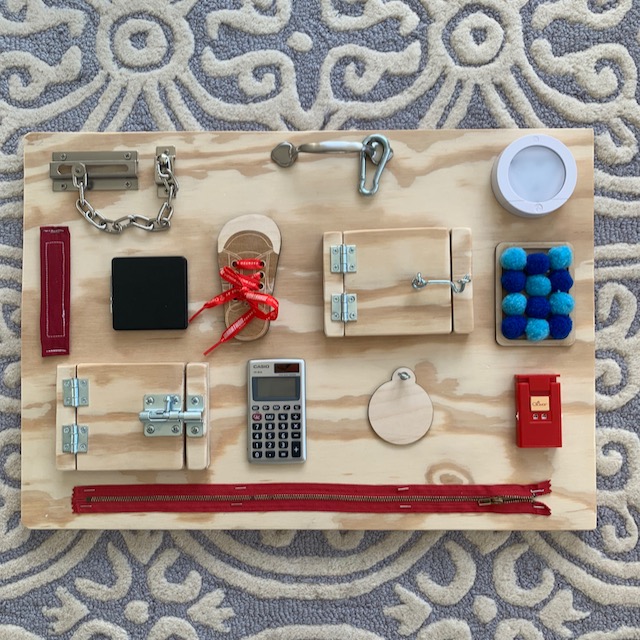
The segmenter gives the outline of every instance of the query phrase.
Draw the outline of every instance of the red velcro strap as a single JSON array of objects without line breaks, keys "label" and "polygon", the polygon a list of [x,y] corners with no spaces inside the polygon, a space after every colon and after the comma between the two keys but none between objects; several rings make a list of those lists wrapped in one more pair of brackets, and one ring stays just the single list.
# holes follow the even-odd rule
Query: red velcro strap
[{"label": "red velcro strap", "polygon": [[43,357],[69,354],[70,292],[70,236],[68,227],[54,226],[40,227],[41,290],[40,332]]}]

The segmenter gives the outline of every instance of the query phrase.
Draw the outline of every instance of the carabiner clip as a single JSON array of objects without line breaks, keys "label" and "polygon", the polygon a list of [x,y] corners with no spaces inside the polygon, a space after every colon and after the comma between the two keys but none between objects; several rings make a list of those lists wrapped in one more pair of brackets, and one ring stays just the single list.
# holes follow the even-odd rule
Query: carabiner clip
[{"label": "carabiner clip", "polygon": [[[382,173],[387,163],[393,156],[393,151],[387,138],[380,134],[372,134],[364,139],[360,153],[360,172],[359,193],[365,196],[371,196],[377,193],[379,186],[379,181]],[[371,188],[367,188],[367,160],[370,160],[376,169],[371,182]]]}]

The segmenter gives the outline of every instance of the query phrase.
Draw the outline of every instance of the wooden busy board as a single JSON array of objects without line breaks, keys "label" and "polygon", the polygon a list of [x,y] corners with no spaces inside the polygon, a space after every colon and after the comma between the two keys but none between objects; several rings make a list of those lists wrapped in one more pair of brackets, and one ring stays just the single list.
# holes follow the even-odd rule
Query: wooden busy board
[{"label": "wooden busy board", "polygon": [[[25,138],[24,256],[22,322],[22,522],[32,528],[381,529],[589,529],[596,525],[593,266],[593,131],[572,129],[543,131],[564,141],[576,159],[579,177],[573,197],[559,210],[539,220],[517,218],[497,204],[489,184],[492,165],[505,146],[526,133],[520,130],[448,131],[388,131],[394,155],[382,175],[379,193],[369,198],[357,194],[358,158],[351,155],[302,155],[292,168],[279,168],[270,159],[270,150],[281,141],[363,140],[364,132],[33,133]],[[207,471],[62,471],[55,469],[56,371],[58,364],[209,362],[209,420],[211,465]],[[324,232],[417,227],[471,228],[472,238],[473,286],[473,331],[440,335],[326,337],[323,328],[323,238]],[[553,494],[543,497],[554,513],[549,517],[493,514],[411,514],[387,515],[298,512],[278,513],[73,515],[70,502],[73,486],[86,484],[313,482],[377,484],[529,483],[552,479]],[[251,342],[231,341],[204,358],[203,351],[215,342],[224,328],[221,308],[208,310],[184,331],[113,331],[110,310],[110,278],[112,257],[180,255],[188,259],[189,313],[220,291],[216,243],[223,223],[250,212],[268,215],[277,223],[283,236],[275,290],[281,313],[264,338]],[[500,242],[570,242],[574,249],[575,344],[560,348],[512,348],[497,344],[495,326],[495,248]],[[179,190],[170,232],[155,234],[131,228],[119,236],[99,232],[76,212],[75,193],[53,193],[48,171],[53,152],[135,150],[139,155],[139,190],[87,192],[91,204],[111,219],[133,212],[155,217],[159,206],[152,168],[157,145],[175,145]],[[307,364],[308,460],[302,465],[251,465],[246,458],[246,362],[263,357],[304,358]],[[71,355],[41,358],[39,331],[40,297],[39,226],[68,225],[71,237]],[[410,368],[433,402],[433,421],[427,435],[411,445],[396,446],[379,438],[368,423],[367,408],[372,394],[400,367]],[[515,444],[514,374],[551,373],[560,375],[563,416],[563,447],[554,449],[518,449]],[[413,252],[404,255],[408,271],[428,273],[428,255]]]}]

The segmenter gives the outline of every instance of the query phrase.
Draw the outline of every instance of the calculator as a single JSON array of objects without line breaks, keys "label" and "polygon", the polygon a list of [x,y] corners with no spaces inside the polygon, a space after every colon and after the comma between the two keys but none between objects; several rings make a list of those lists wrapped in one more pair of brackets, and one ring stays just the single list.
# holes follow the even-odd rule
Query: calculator
[{"label": "calculator", "polygon": [[248,416],[247,449],[248,461],[252,463],[277,464],[303,463],[306,458],[305,363],[303,359],[261,359],[249,361],[247,367],[248,385]]}]

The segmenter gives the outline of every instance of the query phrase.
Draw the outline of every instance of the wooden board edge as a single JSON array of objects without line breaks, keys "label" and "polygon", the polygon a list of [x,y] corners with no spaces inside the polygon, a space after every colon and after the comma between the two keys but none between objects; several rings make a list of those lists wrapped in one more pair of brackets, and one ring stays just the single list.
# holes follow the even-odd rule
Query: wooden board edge
[{"label": "wooden board edge", "polygon": [[[203,417],[203,437],[190,437],[188,432],[185,436],[185,452],[186,468],[190,470],[206,470],[210,464],[210,431],[208,418],[209,390],[209,363],[188,363],[186,367],[185,382],[185,398],[187,402],[190,395],[200,395],[204,398]],[[185,410],[189,410],[189,406],[185,406]]]},{"label": "wooden board edge", "polygon": [[474,327],[473,288],[473,266],[472,243],[472,233],[470,228],[451,228],[451,280],[456,282],[468,274],[472,277],[471,281],[465,285],[464,291],[452,294],[453,333],[460,334],[468,334],[472,332]]}]

